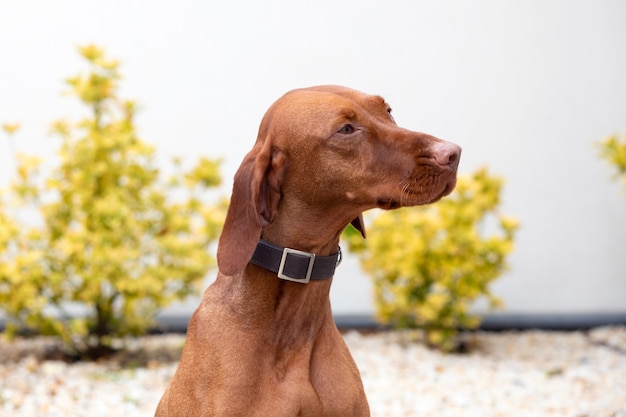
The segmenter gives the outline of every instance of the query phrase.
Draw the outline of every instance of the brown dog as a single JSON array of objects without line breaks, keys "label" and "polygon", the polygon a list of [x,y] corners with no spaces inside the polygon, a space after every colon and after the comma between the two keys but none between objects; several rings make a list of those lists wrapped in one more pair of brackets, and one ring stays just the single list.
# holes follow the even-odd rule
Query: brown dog
[{"label": "brown dog", "polygon": [[350,222],[364,234],[361,212],[376,207],[387,209],[432,203],[454,189],[461,150],[458,146],[422,133],[413,132],[397,126],[384,99],[337,86],[324,86],[291,91],[274,103],[263,118],[255,146],[246,156],[235,176],[231,202],[219,243],[217,280],[206,291],[200,305],[190,320],[186,342],[178,368],[157,409],[156,416],[329,417],[369,416],[369,409],[358,370],[332,318],[329,294],[333,273],[339,257],[339,237]]}]

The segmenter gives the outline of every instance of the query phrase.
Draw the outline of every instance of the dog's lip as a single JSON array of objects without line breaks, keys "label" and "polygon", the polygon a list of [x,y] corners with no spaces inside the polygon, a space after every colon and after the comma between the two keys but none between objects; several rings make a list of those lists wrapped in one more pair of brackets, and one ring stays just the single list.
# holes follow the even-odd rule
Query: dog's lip
[{"label": "dog's lip", "polygon": [[397,200],[393,199],[383,198],[379,198],[377,201],[377,206],[382,209],[390,210],[394,209],[399,208],[402,206]]},{"label": "dog's lip", "polygon": [[442,189],[438,192],[425,194],[422,190],[407,188],[403,190],[400,198],[390,197],[381,197],[377,199],[376,205],[380,208],[390,210],[408,206],[416,206],[429,204],[433,203],[450,194],[454,190],[456,183],[456,177],[454,177],[444,183]]}]

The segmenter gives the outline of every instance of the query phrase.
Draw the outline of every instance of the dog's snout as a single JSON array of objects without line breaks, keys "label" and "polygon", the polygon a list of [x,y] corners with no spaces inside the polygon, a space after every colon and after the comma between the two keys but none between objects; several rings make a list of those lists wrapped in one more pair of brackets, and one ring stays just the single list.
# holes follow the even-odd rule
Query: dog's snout
[{"label": "dog's snout", "polygon": [[460,157],[461,151],[461,147],[453,143],[449,142],[441,141],[443,142],[438,142],[432,147],[433,156],[437,163],[444,166],[454,166],[458,164]]}]

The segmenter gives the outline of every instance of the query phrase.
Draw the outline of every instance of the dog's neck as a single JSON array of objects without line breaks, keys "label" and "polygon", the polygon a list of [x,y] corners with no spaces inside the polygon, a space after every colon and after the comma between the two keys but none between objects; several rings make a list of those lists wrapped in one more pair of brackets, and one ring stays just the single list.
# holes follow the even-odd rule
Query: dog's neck
[{"label": "dog's neck", "polygon": [[294,226],[289,226],[290,231],[283,229],[274,228],[270,231],[263,233],[261,237],[264,240],[279,246],[295,249],[300,251],[312,253],[318,256],[328,256],[337,253],[339,245],[339,238],[341,231],[326,237],[322,226],[312,231],[305,228]]},{"label": "dog's neck", "polygon": [[[241,273],[234,277],[219,277],[216,284],[224,289],[220,292],[225,296],[219,301],[234,314],[234,319],[247,327],[276,335],[276,340],[272,342],[278,345],[297,343],[296,340],[314,340],[324,327],[333,324],[330,302],[330,291],[332,278],[312,281],[306,284],[279,279],[276,273],[256,265],[249,263]],[[304,249],[332,252],[337,252],[338,238],[334,242]],[[280,244],[296,246],[296,241],[282,240]]]},{"label": "dog's neck", "polygon": [[[218,280],[226,287],[223,293],[229,295],[222,301],[230,308],[237,306],[236,315],[253,328],[270,330],[279,335],[283,333],[286,339],[295,337],[311,340],[325,326],[334,326],[333,322],[329,296],[332,279],[311,281],[307,284],[282,280],[278,278],[276,273],[250,263],[238,276]],[[337,253],[341,234],[354,215],[336,210],[332,212],[325,210],[303,209],[284,200],[274,221],[263,229],[261,238],[276,245],[313,253],[317,256],[329,256]]]},{"label": "dog's neck", "polygon": [[337,253],[341,234],[345,228],[356,215],[345,210],[322,208],[318,209],[307,206],[298,201],[289,200],[282,203],[274,222],[263,230],[261,238],[276,245],[312,253],[318,256],[327,256]]},{"label": "dog's neck", "polygon": [[254,337],[263,339],[263,345],[272,351],[283,352],[311,348],[311,341],[318,337],[326,326],[332,326],[333,322],[329,296],[332,279],[315,281],[304,284],[277,279],[276,274],[261,267],[249,263],[241,273],[233,277],[220,275],[215,285],[220,295],[212,300],[222,305],[221,310],[227,312],[228,320],[232,320],[242,327]]}]

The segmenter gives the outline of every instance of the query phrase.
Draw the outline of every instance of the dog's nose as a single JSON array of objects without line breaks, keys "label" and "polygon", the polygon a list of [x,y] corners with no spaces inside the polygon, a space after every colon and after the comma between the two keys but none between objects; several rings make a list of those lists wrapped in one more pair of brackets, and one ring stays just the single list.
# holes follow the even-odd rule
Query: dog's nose
[{"label": "dog's nose", "polygon": [[446,166],[451,165],[457,165],[459,161],[461,152],[461,147],[451,142],[442,141],[434,144],[432,148],[433,155],[438,164]]}]

